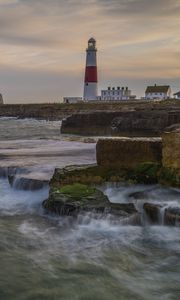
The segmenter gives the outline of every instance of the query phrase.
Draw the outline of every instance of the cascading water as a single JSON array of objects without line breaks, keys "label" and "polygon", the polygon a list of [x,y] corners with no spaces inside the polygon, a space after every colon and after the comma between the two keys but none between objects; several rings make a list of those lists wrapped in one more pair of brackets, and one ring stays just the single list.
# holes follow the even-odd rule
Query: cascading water
[{"label": "cascading water", "polygon": [[[179,300],[180,248],[180,240],[179,227],[175,227],[156,225],[151,227],[147,222],[142,226],[138,225],[134,226],[111,216],[99,216],[91,214],[79,215],[77,219],[69,217],[57,217],[45,214],[40,203],[48,196],[48,186],[38,190],[20,190],[10,186],[6,172],[3,178],[0,178],[0,255],[1,259],[0,276],[0,299],[5,300],[37,300],[66,299],[70,300],[89,299],[117,300]],[[31,178],[47,180],[51,177],[55,166],[62,166],[67,164],[86,163],[94,162],[95,145],[63,141],[58,135],[59,131],[58,124],[45,122],[38,132],[46,131],[46,139],[41,141],[33,136],[39,123],[32,120],[26,121],[12,120],[16,133],[15,140],[13,140],[12,121],[0,120],[0,123],[6,122],[7,130],[9,134],[9,140],[2,136],[0,145],[1,167],[24,167],[20,175],[27,175]],[[122,184],[120,185],[102,187],[112,202],[128,203],[133,202],[141,213],[143,209],[143,202],[148,201],[155,203],[164,203],[169,206],[179,205],[180,197],[180,191],[156,186],[149,187],[140,185],[136,186]],[[18,127],[24,125],[24,132],[28,128],[28,140],[21,140],[21,132],[18,136]],[[48,135],[48,127],[53,127],[57,135],[55,141]]]},{"label": "cascading water", "polygon": [[[157,218],[155,221],[157,224],[162,225],[166,224],[165,219],[166,221],[166,215],[167,211],[173,208],[179,211],[180,207],[180,189],[167,188],[157,185],[148,186],[144,185],[133,185],[121,184],[116,186],[109,184],[102,189],[112,202],[119,203],[128,203],[130,202],[134,204],[139,214],[141,221],[139,222],[143,225],[147,225],[152,224],[144,208],[144,203],[149,203],[153,207],[157,209]],[[179,226],[178,219],[176,225]]]}]

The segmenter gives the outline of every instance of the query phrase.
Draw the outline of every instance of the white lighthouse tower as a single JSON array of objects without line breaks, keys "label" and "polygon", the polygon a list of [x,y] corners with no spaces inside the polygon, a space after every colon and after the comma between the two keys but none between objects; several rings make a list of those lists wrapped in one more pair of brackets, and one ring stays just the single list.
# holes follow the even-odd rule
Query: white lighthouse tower
[{"label": "white lighthouse tower", "polygon": [[96,46],[96,41],[94,38],[90,38],[88,41],[88,47],[86,50],[87,55],[86,56],[86,67],[85,71],[84,88],[84,94],[83,99],[86,101],[93,100],[97,100],[98,93],[98,89],[97,84],[98,83],[97,76],[97,60],[96,55],[97,51]]}]

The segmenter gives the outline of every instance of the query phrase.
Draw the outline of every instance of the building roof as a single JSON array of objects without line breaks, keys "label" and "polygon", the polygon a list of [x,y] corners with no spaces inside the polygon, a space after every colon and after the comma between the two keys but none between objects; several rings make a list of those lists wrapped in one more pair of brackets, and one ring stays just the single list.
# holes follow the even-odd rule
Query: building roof
[{"label": "building roof", "polygon": [[177,96],[175,95],[179,96],[180,95],[180,91],[172,95],[174,95]]},{"label": "building roof", "polygon": [[169,85],[157,86],[159,85],[155,85],[153,86],[148,86],[145,92],[146,93],[167,93],[170,87]]}]

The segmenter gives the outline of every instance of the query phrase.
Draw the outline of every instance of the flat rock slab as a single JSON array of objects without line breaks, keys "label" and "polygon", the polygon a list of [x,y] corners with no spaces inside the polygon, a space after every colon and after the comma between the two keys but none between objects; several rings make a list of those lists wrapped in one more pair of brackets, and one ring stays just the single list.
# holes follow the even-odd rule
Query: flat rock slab
[{"label": "flat rock slab", "polygon": [[162,143],[161,138],[103,138],[98,141],[96,148],[97,161],[98,165],[104,167],[117,169],[118,168],[132,168],[141,163],[146,162],[161,162],[162,156]]}]

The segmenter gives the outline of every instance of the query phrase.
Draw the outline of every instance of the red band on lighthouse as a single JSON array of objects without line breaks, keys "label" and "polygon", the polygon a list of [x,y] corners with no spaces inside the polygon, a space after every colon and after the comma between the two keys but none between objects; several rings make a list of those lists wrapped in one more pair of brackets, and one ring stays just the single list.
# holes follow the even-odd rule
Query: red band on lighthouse
[{"label": "red band on lighthouse", "polygon": [[87,68],[86,66],[85,77],[85,83],[92,82],[97,82],[97,67],[95,66],[88,66]]}]

